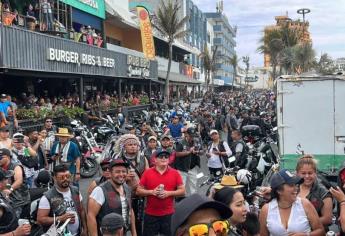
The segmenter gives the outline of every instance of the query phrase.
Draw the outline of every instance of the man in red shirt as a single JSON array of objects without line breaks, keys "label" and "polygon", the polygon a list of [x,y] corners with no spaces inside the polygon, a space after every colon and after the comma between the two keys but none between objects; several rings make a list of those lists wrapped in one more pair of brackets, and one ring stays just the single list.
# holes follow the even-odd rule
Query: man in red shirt
[{"label": "man in red shirt", "polygon": [[144,219],[144,236],[151,236],[160,234],[163,235],[170,235],[170,231],[171,217],[175,210],[174,207],[174,197],[179,197],[185,195],[185,187],[183,184],[182,178],[178,171],[168,166],[170,153],[167,151],[160,151],[156,157],[155,166],[145,171],[142,176],[136,193],[140,196],[147,197],[147,202]]}]

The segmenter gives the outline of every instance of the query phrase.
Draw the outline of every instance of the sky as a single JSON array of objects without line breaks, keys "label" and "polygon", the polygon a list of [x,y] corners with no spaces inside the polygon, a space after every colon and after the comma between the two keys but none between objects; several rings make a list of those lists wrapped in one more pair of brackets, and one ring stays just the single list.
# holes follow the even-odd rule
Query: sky
[{"label": "sky", "polygon": [[[258,41],[263,35],[263,30],[265,26],[275,24],[275,16],[287,14],[293,20],[302,19],[302,15],[297,14],[297,10],[301,8],[308,8],[312,11],[306,17],[310,24],[309,31],[311,34],[314,48],[318,57],[323,53],[328,53],[334,59],[345,56],[345,0],[255,0],[224,0],[224,14],[226,14],[232,26],[237,26],[237,35],[236,39],[237,45],[235,49],[239,57],[245,56],[249,56],[251,66],[259,67],[263,66],[263,55],[256,52],[259,45]],[[215,11],[216,3],[217,0],[192,0],[203,12]]]}]

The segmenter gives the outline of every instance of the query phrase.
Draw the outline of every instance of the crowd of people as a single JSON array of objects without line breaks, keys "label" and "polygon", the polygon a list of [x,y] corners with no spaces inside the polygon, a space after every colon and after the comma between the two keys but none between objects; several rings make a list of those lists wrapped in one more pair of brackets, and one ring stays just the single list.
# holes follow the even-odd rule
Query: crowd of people
[{"label": "crowd of people", "polygon": [[[234,236],[241,235],[311,236],[325,235],[332,222],[333,198],[338,202],[338,211],[340,235],[344,235],[345,223],[345,195],[343,191],[345,186],[345,169],[340,170],[338,187],[327,188],[317,179],[317,163],[311,155],[305,155],[299,159],[296,166],[296,175],[282,168],[272,176],[269,187],[260,187],[260,194],[267,202],[261,209],[259,215],[250,211],[241,185],[235,184],[230,187],[222,181],[210,196],[201,196],[197,184],[197,177],[204,158],[211,175],[222,175],[225,167],[229,167],[228,157],[235,156],[235,166],[244,167],[247,149],[241,134],[242,126],[255,124],[260,127],[263,133],[267,133],[275,122],[274,113],[276,106],[274,94],[269,92],[251,93],[229,92],[203,99],[199,107],[192,111],[191,118],[195,122],[196,126],[189,126],[185,123],[177,110],[171,113],[171,122],[163,135],[159,136],[152,130],[147,122],[142,122],[140,134],[130,131],[117,139],[111,153],[100,163],[101,176],[91,181],[85,197],[80,193],[86,190],[79,189],[81,153],[71,131],[66,127],[54,127],[52,119],[47,118],[41,130],[27,130],[10,135],[8,126],[0,128],[0,235],[28,235],[32,227],[27,224],[18,225],[18,219],[29,219],[35,222],[46,232],[56,220],[62,222],[68,221],[67,230],[73,235],[118,235],[142,235],[146,236],[161,235],[183,236],[226,235]],[[30,199],[29,190],[37,186],[36,176],[44,170],[51,170],[54,184],[39,201],[36,218],[30,215]]]}]

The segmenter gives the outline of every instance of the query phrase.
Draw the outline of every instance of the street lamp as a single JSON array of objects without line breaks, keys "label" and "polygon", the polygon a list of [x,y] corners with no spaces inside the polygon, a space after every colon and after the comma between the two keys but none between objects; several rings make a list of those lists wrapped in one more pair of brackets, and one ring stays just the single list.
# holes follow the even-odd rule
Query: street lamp
[{"label": "street lamp", "polygon": [[302,9],[298,9],[297,12],[298,14],[302,14],[303,16],[303,39],[304,41],[305,31],[305,15],[311,12],[311,10],[307,8],[300,8]]}]

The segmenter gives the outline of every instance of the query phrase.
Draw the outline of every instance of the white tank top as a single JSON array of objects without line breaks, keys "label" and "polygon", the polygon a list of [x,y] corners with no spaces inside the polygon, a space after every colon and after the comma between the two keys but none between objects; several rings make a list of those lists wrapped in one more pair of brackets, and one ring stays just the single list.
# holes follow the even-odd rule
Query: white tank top
[{"label": "white tank top", "polygon": [[297,199],[292,205],[291,211],[288,222],[288,226],[287,230],[281,222],[281,216],[280,216],[278,204],[276,199],[272,200],[269,204],[267,220],[267,226],[270,236],[288,236],[289,233],[306,233],[311,232],[311,228],[300,198]]}]

